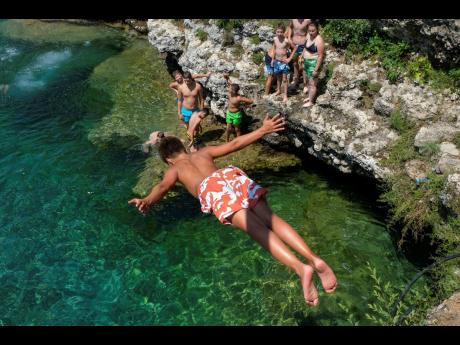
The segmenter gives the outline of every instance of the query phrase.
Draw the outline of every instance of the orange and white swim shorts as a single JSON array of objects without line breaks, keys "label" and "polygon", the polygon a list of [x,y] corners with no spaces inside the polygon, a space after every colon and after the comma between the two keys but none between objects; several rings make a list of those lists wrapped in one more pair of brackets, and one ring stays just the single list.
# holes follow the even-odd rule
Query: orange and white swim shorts
[{"label": "orange and white swim shorts", "polygon": [[207,213],[214,213],[221,223],[226,224],[232,224],[226,219],[239,210],[254,207],[260,198],[267,193],[267,189],[263,188],[252,180],[239,168],[233,166],[229,166],[216,171],[201,182],[198,195],[202,212]]}]

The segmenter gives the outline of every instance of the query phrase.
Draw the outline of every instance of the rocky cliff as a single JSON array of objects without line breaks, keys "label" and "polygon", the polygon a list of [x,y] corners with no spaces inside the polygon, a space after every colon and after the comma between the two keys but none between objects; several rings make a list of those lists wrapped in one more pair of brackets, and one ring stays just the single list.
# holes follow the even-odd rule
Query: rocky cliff
[{"label": "rocky cliff", "polygon": [[[282,104],[280,99],[273,96],[263,97],[263,70],[262,53],[270,46],[274,31],[273,27],[254,21],[246,22],[242,27],[228,31],[219,27],[216,20],[184,20],[180,25],[170,20],[148,20],[149,40],[168,60],[193,73],[213,72],[210,78],[202,83],[208,91],[207,102],[215,115],[223,119],[226,102],[226,91],[223,73],[230,73],[233,82],[240,84],[242,94],[256,99],[256,106],[247,110],[249,129],[257,125],[267,111],[271,113],[282,112],[287,118],[287,129],[283,134],[271,134],[266,139],[271,145],[293,149],[302,154],[310,154],[346,173],[357,173],[380,180],[393,173],[383,162],[389,156],[392,145],[401,134],[392,126],[391,116],[397,113],[418,130],[413,145],[416,150],[422,150],[428,145],[436,145],[438,149],[428,164],[429,168],[450,176],[445,188],[444,203],[453,205],[460,192],[456,174],[460,173],[460,154],[454,143],[460,132],[460,97],[454,90],[437,91],[428,86],[417,85],[407,79],[398,84],[390,84],[379,61],[346,62],[343,52],[327,45],[327,53],[320,77],[320,90],[316,105],[307,110],[301,107],[303,98],[293,92],[287,104]],[[453,47],[445,50],[444,60],[459,47],[452,43]],[[426,175],[428,171],[422,172],[418,171],[416,175]],[[439,38],[443,42],[448,38]]]}]

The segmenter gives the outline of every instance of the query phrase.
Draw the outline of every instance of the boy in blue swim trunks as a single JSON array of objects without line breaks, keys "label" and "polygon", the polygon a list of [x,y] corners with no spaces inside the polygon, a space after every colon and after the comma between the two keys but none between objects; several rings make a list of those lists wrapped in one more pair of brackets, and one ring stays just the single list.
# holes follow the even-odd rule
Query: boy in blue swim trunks
[{"label": "boy in blue swim trunks", "polygon": [[226,142],[229,142],[230,137],[230,133],[234,128],[236,132],[237,137],[241,136],[242,113],[240,109],[241,104],[253,104],[254,100],[242,96],[238,94],[240,88],[238,84],[233,84],[230,80],[228,74],[225,74],[224,77],[226,79],[228,87],[228,108],[226,114],[226,120],[227,126],[225,134],[226,138]]},{"label": "boy in blue swim trunks", "polygon": [[[175,91],[177,97],[178,93],[178,87],[184,83],[183,75],[181,71],[177,70],[176,70],[172,72],[172,75],[175,80],[174,82],[170,83],[169,88]],[[194,79],[203,78],[209,78],[211,74],[211,72],[210,72],[206,74],[192,74],[192,78]],[[180,98],[176,97],[176,102],[178,102]]]},{"label": "boy in blue swim trunks", "polygon": [[[272,66],[274,70],[274,74],[277,79],[277,90],[275,95],[279,95],[281,92],[281,87],[284,83],[283,94],[283,102],[287,102],[287,91],[288,87],[287,82],[287,76],[289,72],[289,64],[293,57],[296,51],[294,45],[289,39],[285,37],[285,26],[281,24],[276,30],[276,35],[274,38],[273,48],[275,52],[275,57],[272,61]],[[291,53],[288,59],[288,49],[291,49]]]},{"label": "boy in blue swim trunks", "polygon": [[204,108],[203,87],[193,79],[190,72],[183,73],[184,83],[178,87],[178,115],[185,125],[188,129],[188,124],[191,117],[194,112],[197,112]]}]

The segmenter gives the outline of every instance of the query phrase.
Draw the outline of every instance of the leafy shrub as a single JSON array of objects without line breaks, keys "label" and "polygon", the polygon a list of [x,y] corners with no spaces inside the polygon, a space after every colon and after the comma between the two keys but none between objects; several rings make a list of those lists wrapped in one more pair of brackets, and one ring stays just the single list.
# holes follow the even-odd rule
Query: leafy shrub
[{"label": "leafy shrub", "polygon": [[264,58],[264,54],[261,52],[257,52],[252,55],[252,61],[257,65],[259,65],[263,62]]},{"label": "leafy shrub", "polygon": [[225,31],[223,37],[223,46],[229,46],[233,44],[234,42],[234,36],[232,32],[230,31]]},{"label": "leafy shrub", "polygon": [[390,117],[390,127],[394,129],[401,133],[407,131],[410,127],[408,122],[406,118],[401,114],[399,110],[393,112]]},{"label": "leafy shrub", "polygon": [[455,136],[453,140],[453,142],[456,146],[456,147],[460,149],[460,132],[458,132]]},{"label": "leafy shrub", "polygon": [[205,31],[201,29],[198,29],[196,33],[196,37],[202,42],[206,41],[208,37],[208,33]]},{"label": "leafy shrub", "polygon": [[257,35],[252,35],[249,40],[250,40],[251,43],[255,45],[261,44],[260,43],[261,41],[259,36]]},{"label": "leafy shrub", "polygon": [[362,45],[366,43],[373,32],[370,21],[366,19],[332,19],[327,22],[322,31],[325,37],[331,40],[332,44],[338,47],[345,48],[351,46],[352,49],[357,50]]},{"label": "leafy shrub", "polygon": [[243,27],[244,21],[245,20],[239,19],[217,19],[216,24],[218,27],[223,29],[227,31],[230,31],[234,29],[241,28]]},{"label": "leafy shrub", "polygon": [[232,52],[234,57],[240,59],[244,52],[244,48],[239,44],[235,44],[233,47]]},{"label": "leafy shrub", "polygon": [[419,149],[419,152],[424,155],[430,157],[440,152],[440,148],[439,144],[435,143],[436,142],[432,142],[424,145]]},{"label": "leafy shrub", "polygon": [[416,55],[409,60],[407,65],[408,69],[409,76],[415,81],[420,84],[425,84],[428,80],[433,70],[431,64],[426,56]]}]

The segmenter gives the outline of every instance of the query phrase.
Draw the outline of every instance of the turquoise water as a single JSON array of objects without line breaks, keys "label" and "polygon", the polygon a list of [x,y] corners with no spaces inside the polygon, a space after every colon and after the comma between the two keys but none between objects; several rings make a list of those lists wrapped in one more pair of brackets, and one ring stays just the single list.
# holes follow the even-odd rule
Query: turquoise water
[{"label": "turquoise water", "polygon": [[[87,28],[63,24],[31,24],[29,31],[16,22],[0,21],[0,84],[9,83],[8,95],[0,95],[0,284],[0,325],[289,325],[304,324],[337,325],[347,324],[348,315],[338,304],[345,304],[362,324],[371,324],[364,316],[369,310],[367,304],[373,302],[372,282],[365,264],[370,263],[384,280],[399,286],[406,284],[416,269],[396,250],[380,216],[366,197],[323,174],[306,167],[275,173],[260,173],[253,176],[270,190],[268,199],[274,210],[293,225],[316,252],[329,262],[338,277],[339,287],[334,295],[327,295],[320,289],[320,305],[313,310],[303,302],[300,284],[294,274],[281,265],[242,232],[220,224],[211,216],[199,214],[199,203],[180,188],[178,195],[157,204],[146,218],[126,203],[133,195],[132,190],[144,165],[145,156],[135,150],[115,145],[96,145],[91,136],[106,124],[103,117],[117,110],[124,119],[147,111],[152,114],[133,142],[140,143],[152,129],[172,130],[176,127],[173,95],[159,90],[167,86],[169,78],[154,78],[158,91],[147,103],[142,95],[128,94],[130,105],[140,107],[131,113],[117,102],[113,90],[117,81],[94,77],[96,70],[116,57],[123,62],[123,52],[133,46],[137,49],[154,50],[147,42],[103,26]],[[128,74],[122,69],[113,69],[114,74]],[[62,37],[59,30],[67,30]]]}]

